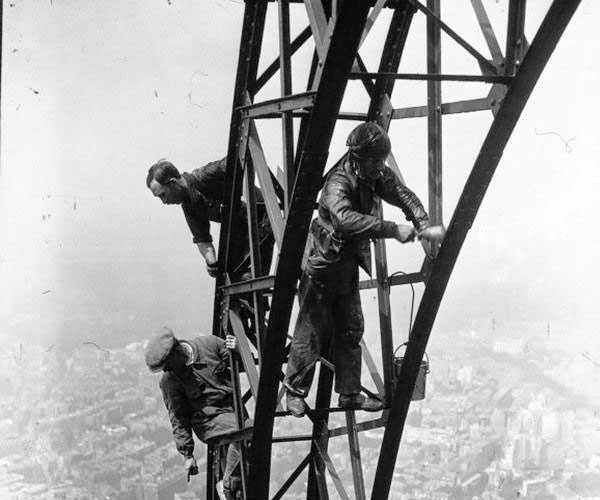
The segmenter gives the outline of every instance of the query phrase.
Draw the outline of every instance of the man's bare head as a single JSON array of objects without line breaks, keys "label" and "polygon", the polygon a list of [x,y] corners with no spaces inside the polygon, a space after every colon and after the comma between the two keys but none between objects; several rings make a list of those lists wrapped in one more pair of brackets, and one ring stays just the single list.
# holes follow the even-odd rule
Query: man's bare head
[{"label": "man's bare head", "polygon": [[169,161],[162,159],[150,167],[146,181],[147,186],[152,192],[154,196],[159,198],[165,204],[181,204],[187,195],[187,192],[185,180],[181,175],[177,168]]}]

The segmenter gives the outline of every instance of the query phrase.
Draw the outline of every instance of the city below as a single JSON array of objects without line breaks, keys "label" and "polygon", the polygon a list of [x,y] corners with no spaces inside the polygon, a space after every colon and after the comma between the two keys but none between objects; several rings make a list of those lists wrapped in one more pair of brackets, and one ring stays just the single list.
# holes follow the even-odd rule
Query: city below
[{"label": "city below", "polygon": [[[579,347],[565,333],[557,334],[522,323],[510,331],[481,334],[474,330],[442,334],[429,354],[432,372],[427,377],[427,397],[411,405],[391,487],[390,499],[532,499],[541,500],[600,499],[600,400],[597,392],[600,366],[593,353]],[[205,446],[197,442],[196,453],[201,473],[187,483],[182,458],[173,444],[169,421],[158,386],[158,375],[149,373],[143,362],[143,346],[140,342],[109,350],[88,341],[69,351],[6,342],[0,372],[0,500],[197,500],[205,498]],[[307,454],[309,442],[273,444],[271,496]],[[365,482],[368,495],[379,456],[383,427],[359,433]],[[329,439],[329,454],[346,490],[353,496],[353,479],[346,436]],[[306,421],[285,417],[276,420],[274,435],[297,434],[309,429]],[[305,499],[307,475],[304,471],[283,498]],[[343,414],[333,414],[330,426],[344,425]],[[356,413],[358,421],[370,419],[373,415]]]}]

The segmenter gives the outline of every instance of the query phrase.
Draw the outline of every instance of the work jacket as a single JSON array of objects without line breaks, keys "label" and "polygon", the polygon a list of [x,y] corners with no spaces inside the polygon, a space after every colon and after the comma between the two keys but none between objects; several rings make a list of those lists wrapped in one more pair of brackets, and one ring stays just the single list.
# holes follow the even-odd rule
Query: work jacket
[{"label": "work jacket", "polygon": [[[212,242],[212,237],[210,233],[210,221],[222,223],[221,206],[223,202],[227,158],[216,161],[211,162],[189,173],[185,172],[182,175],[187,182],[189,189],[189,196],[182,204],[182,208],[189,227],[193,235],[193,243],[205,243]],[[241,201],[237,211],[234,215],[232,237],[242,241],[247,240],[247,230],[246,205]]]},{"label": "work jacket", "polygon": [[307,268],[309,272],[323,271],[346,256],[356,257],[360,265],[370,276],[371,268],[370,239],[393,238],[397,224],[375,215],[376,200],[380,198],[390,204],[400,208],[418,231],[428,226],[428,216],[422,204],[416,195],[402,183],[389,167],[385,166],[380,176],[372,184],[359,178],[348,160],[346,155],[329,173],[322,190],[318,207],[318,216],[311,224],[311,242]]},{"label": "work jacket", "polygon": [[172,427],[175,443],[179,452],[186,457],[192,456],[194,445],[192,429],[203,442],[217,433],[234,430],[234,423],[229,430],[215,427],[213,420],[221,414],[234,412],[229,367],[229,352],[221,338],[211,335],[205,335],[184,342],[191,346],[193,354],[192,363],[185,368],[181,374],[172,371],[164,372],[159,383]]},{"label": "work jacket", "polygon": [[[188,186],[188,198],[182,202],[182,208],[188,225],[193,235],[193,243],[209,243],[213,241],[210,231],[210,221],[221,223],[225,215],[222,210],[227,158],[209,163],[189,173],[185,172],[181,175],[186,179]],[[250,265],[247,211],[246,204],[240,200],[233,215],[229,247],[230,278],[235,281],[248,270]],[[255,186],[256,214],[258,229],[258,239],[261,250],[261,267],[260,274],[267,274],[271,263],[273,243],[273,235],[260,189]]]}]

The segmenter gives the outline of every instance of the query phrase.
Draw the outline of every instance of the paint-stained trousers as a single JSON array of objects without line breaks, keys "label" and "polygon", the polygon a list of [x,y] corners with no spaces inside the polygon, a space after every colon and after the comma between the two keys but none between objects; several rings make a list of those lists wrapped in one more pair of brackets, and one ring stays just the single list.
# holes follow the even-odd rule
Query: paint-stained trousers
[{"label": "paint-stained trousers", "polygon": [[321,356],[327,358],[329,353],[324,352],[331,340],[333,344],[331,350],[333,356],[331,360],[335,366],[335,392],[342,394],[355,394],[361,392],[361,350],[360,343],[364,329],[364,321],[361,306],[358,284],[358,263],[354,257],[346,257],[322,270],[304,272],[301,279],[299,290],[300,309],[290,349],[285,381],[287,387],[300,396],[307,396],[314,374],[316,362],[320,360]]}]

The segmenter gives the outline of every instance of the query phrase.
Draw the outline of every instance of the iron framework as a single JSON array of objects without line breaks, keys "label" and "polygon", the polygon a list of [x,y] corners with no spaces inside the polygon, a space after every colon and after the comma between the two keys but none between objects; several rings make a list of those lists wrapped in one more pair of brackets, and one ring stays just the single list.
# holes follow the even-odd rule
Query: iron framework
[{"label": "iron framework", "polygon": [[[310,441],[310,449],[270,499],[282,498],[292,483],[308,468],[307,499],[328,499],[327,473],[340,498],[351,498],[328,454],[328,439],[347,434],[355,498],[363,500],[367,495],[358,436],[359,432],[384,426],[384,436],[371,490],[371,499],[388,499],[394,466],[417,375],[442,297],[461,248],[516,123],[540,75],[578,5],[580,0],[554,0],[529,45],[524,33],[526,0],[507,0],[506,45],[503,53],[482,0],[469,1],[489,54],[484,55],[443,20],[440,0],[381,0],[362,2],[327,0],[246,0],[229,136],[227,174],[219,248],[220,275],[216,282],[213,330],[217,336],[231,330],[237,337],[246,379],[243,384],[235,373],[237,406],[254,399],[254,425],[209,445],[207,498],[215,498],[215,466],[219,444],[235,441],[253,445],[242,496],[254,500],[269,498],[272,443]],[[445,238],[439,249],[425,246],[421,268],[402,275],[388,275],[385,241],[375,241],[376,278],[361,282],[361,289],[377,288],[382,362],[381,374],[365,344],[362,352],[372,382],[387,408],[380,417],[357,424],[354,411],[345,412],[346,426],[330,428],[331,402],[333,366],[323,358],[319,377],[315,408],[308,412],[313,432],[302,435],[273,435],[275,419],[287,416],[280,403],[283,394],[281,383],[293,303],[308,229],[325,169],[334,128],[338,120],[375,120],[387,130],[393,120],[427,118],[428,210],[434,224],[442,223],[442,146],[444,114],[491,111],[493,120],[449,223]],[[398,383],[393,385],[393,347],[390,298],[391,286],[422,283],[425,289],[412,327]],[[227,279],[231,266],[228,259],[231,221],[243,194],[247,202],[252,276],[248,281],[230,284]],[[251,186],[260,185],[278,250],[273,275],[261,275],[256,203]],[[413,32],[413,17],[426,16],[427,73],[398,73],[408,36]],[[271,119],[281,120],[281,173],[268,164],[256,123]],[[477,74],[443,74],[442,69],[442,36],[463,48],[465,57],[476,61]],[[277,9],[279,56],[258,73],[269,3]],[[394,87],[406,81],[423,81],[427,88],[427,102],[419,106],[393,108]],[[446,81],[489,83],[489,92],[467,100],[443,102],[442,85]],[[301,93],[292,92],[293,58],[310,39],[314,43],[306,87]],[[369,71],[359,51],[366,37],[374,29],[387,30],[377,71]],[[360,80],[370,99],[365,110],[340,111],[346,87],[349,80]],[[254,333],[249,335],[240,316],[238,296],[251,297]],[[293,40],[290,33],[291,15],[304,15],[308,25]],[[265,95],[268,82],[279,74],[279,95]],[[392,153],[387,163],[403,178]],[[384,8],[391,10],[391,16],[382,15]]]}]

